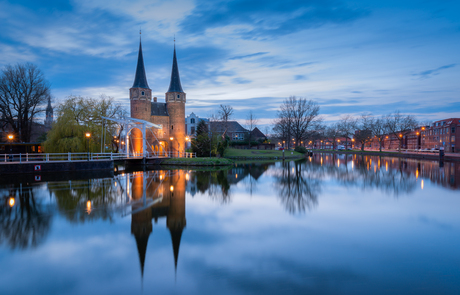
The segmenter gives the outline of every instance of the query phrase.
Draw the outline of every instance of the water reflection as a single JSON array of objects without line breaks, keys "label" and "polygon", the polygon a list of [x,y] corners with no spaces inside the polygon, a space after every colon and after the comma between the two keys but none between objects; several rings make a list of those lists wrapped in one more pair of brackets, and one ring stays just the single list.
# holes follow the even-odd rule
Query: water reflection
[{"label": "water reflection", "polygon": [[309,210],[318,204],[318,197],[321,191],[322,179],[324,176],[324,171],[321,171],[320,166],[310,164],[312,163],[305,160],[301,161],[291,162],[283,162],[281,167],[275,175],[275,187],[282,203],[288,212],[293,214],[303,212],[307,209]]},{"label": "water reflection", "polygon": [[0,199],[2,203],[0,207],[0,244],[6,243],[12,249],[26,249],[32,247],[36,247],[43,242],[49,231],[51,225],[52,217],[50,207],[40,198],[35,198],[35,189],[30,186],[24,186],[20,183],[15,185],[10,185],[7,189],[0,191]]},{"label": "water reflection", "polygon": [[183,231],[186,225],[185,203],[186,179],[188,172],[180,170],[174,171],[138,172],[134,174],[131,180],[132,193],[131,198],[132,208],[131,221],[131,233],[135,236],[138,251],[141,269],[141,274],[143,277],[147,245],[149,237],[152,231],[152,219],[156,223],[159,218],[166,217],[166,224],[171,236],[174,258],[175,270],[177,267],[180,244]]}]

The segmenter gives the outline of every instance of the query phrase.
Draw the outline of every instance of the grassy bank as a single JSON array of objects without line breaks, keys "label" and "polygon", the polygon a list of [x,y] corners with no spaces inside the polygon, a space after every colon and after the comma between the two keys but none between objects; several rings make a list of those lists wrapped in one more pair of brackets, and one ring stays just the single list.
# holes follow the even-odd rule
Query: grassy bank
[{"label": "grassy bank", "polygon": [[[236,159],[283,159],[283,151],[275,150],[267,150],[245,149],[238,149],[228,148],[225,152],[225,158]],[[304,154],[299,153],[294,151],[285,151],[285,158],[299,158],[304,157]]]},{"label": "grassy bank", "polygon": [[323,149],[314,149],[311,151],[315,152],[319,152],[332,153],[330,152],[337,153],[353,153],[351,154],[360,153],[373,153],[371,154],[379,153],[392,154],[390,153],[396,154],[400,153],[396,151],[382,151],[382,152],[374,150],[371,151],[367,150],[361,151],[363,150],[343,150],[337,151],[339,150]]},{"label": "grassy bank", "polygon": [[172,158],[162,161],[161,165],[170,165],[191,166],[215,166],[232,165],[233,161],[229,159],[223,158],[214,158],[205,157],[201,158]]}]

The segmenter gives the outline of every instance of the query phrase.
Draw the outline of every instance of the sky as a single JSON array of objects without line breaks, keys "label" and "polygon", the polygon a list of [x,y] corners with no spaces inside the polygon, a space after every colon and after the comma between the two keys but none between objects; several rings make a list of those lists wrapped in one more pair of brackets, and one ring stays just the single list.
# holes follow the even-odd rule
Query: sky
[{"label": "sky", "polygon": [[253,111],[259,120],[258,125],[263,128],[272,124],[284,99],[293,95],[317,101],[326,122],[333,122],[345,114],[358,115],[365,113],[383,115],[397,110],[412,115],[424,122],[460,116],[460,1],[404,0],[371,1],[321,0],[254,0],[250,1],[236,0],[167,0],[162,1],[142,0],[73,0],[69,1],[39,0],[24,0],[0,1],[0,67],[10,64],[29,62],[36,64],[44,73],[50,83],[55,106],[70,95],[97,97],[103,94],[113,97],[125,106],[129,106],[129,89],[133,84],[139,45],[139,30],[142,30],[142,44],[148,83],[154,95],[162,101],[169,85],[175,37],[175,42],[182,86],[187,95],[186,114],[193,112],[201,117],[207,117],[216,112],[220,104],[231,105],[235,111],[233,118],[244,124],[249,111]]}]

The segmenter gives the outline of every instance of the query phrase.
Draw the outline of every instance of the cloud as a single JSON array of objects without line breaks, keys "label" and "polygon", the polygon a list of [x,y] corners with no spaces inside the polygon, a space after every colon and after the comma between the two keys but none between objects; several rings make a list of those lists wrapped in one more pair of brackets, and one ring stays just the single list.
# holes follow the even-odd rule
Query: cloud
[{"label": "cloud", "polygon": [[236,56],[228,59],[231,60],[235,60],[248,58],[267,54],[270,52],[257,52],[259,53],[250,54],[241,56]]},{"label": "cloud", "polygon": [[457,65],[455,64],[450,64],[448,65],[442,66],[435,69],[423,71],[419,73],[415,74],[412,75],[414,76],[418,76],[420,80],[421,79],[427,79],[437,75],[443,70],[455,67]]},{"label": "cloud", "polygon": [[267,38],[280,36],[311,28],[316,28],[330,23],[339,24],[350,22],[367,15],[367,11],[350,7],[340,1],[326,0],[288,0],[284,1],[272,0],[255,0],[251,1],[239,0],[232,1],[205,1],[199,2],[195,9],[182,21],[180,25],[183,31],[188,34],[195,34],[199,35],[210,29],[230,26],[234,26],[234,32],[248,39],[261,38]]},{"label": "cloud", "polygon": [[241,78],[235,78],[231,81],[233,81],[233,83],[238,84],[248,84],[252,82],[253,81]]},{"label": "cloud", "polygon": [[304,75],[295,75],[294,78],[296,80],[307,80],[307,77]]}]

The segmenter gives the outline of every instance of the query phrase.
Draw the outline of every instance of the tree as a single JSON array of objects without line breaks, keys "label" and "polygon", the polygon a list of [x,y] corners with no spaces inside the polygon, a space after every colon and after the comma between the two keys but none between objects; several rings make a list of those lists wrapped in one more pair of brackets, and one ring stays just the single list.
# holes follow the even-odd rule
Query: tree
[{"label": "tree", "polygon": [[249,149],[251,148],[252,134],[252,132],[257,125],[258,124],[258,120],[252,110],[250,110],[247,116],[246,123],[248,130],[249,128],[248,141]]},{"label": "tree", "polygon": [[283,101],[278,112],[278,118],[275,122],[274,132],[283,137],[283,140],[287,141],[289,148],[291,135],[294,139],[296,147],[301,141],[307,140],[322,121],[322,119],[319,115],[319,107],[316,102],[300,97],[299,99],[294,96],[291,96]]},{"label": "tree", "polygon": [[[101,149],[102,123],[102,116],[112,118],[120,118],[124,116],[125,112],[120,104],[114,102],[114,98],[101,95],[99,99],[85,98],[78,96],[71,96],[60,105],[57,110],[58,116],[56,123],[49,132],[46,140],[43,144],[45,152],[78,152],[91,151],[95,152]],[[105,141],[102,145],[110,144],[114,136],[119,130],[118,125],[113,121],[104,121]],[[91,133],[91,139],[87,148],[87,140],[85,136],[86,131]]]},{"label": "tree", "polygon": [[381,117],[379,118],[371,118],[370,121],[369,127],[372,132],[373,135],[378,139],[379,143],[379,151],[382,151],[382,147],[385,136],[388,134],[388,129],[386,124],[385,123],[385,117]]},{"label": "tree", "polygon": [[355,141],[360,143],[361,145],[361,150],[364,151],[365,144],[371,140],[373,135],[371,130],[372,116],[368,114],[363,114],[365,115],[362,115],[357,125],[357,130],[354,137]]},{"label": "tree", "polygon": [[332,149],[335,150],[336,148],[336,140],[341,134],[340,126],[337,122],[336,124],[333,124],[327,127],[325,132],[326,134],[326,138],[331,139],[332,139]]},{"label": "tree", "polygon": [[218,109],[218,113],[219,119],[224,122],[225,122],[225,128],[229,127],[228,126],[227,124],[229,120],[233,114],[234,110],[233,109],[230,105],[222,105],[221,103],[219,111]]},{"label": "tree", "polygon": [[194,137],[191,142],[192,151],[197,154],[195,155],[198,157],[204,157],[209,156],[211,148],[211,139],[209,136],[208,127],[205,121],[200,121],[197,126],[195,139]]},{"label": "tree", "polygon": [[385,124],[390,134],[394,135],[398,139],[399,143],[398,150],[401,151],[402,143],[406,135],[410,133],[413,129],[417,127],[417,122],[413,116],[409,115],[405,116],[398,111],[394,112],[395,113],[390,114],[385,117]]},{"label": "tree", "polygon": [[0,78],[0,111],[2,115],[0,117],[0,124],[4,127],[8,125],[13,129],[13,131],[17,136],[19,141],[26,142],[30,142],[33,121],[37,114],[45,110],[41,107],[46,104],[50,95],[50,87],[42,72],[34,65],[29,62],[24,64],[18,64],[14,66],[8,65],[3,69]]},{"label": "tree", "polygon": [[341,116],[338,125],[339,130],[341,133],[345,138],[346,139],[345,148],[348,149],[348,138],[355,133],[356,128],[357,124],[357,119],[350,115],[343,115],[345,116]]}]

